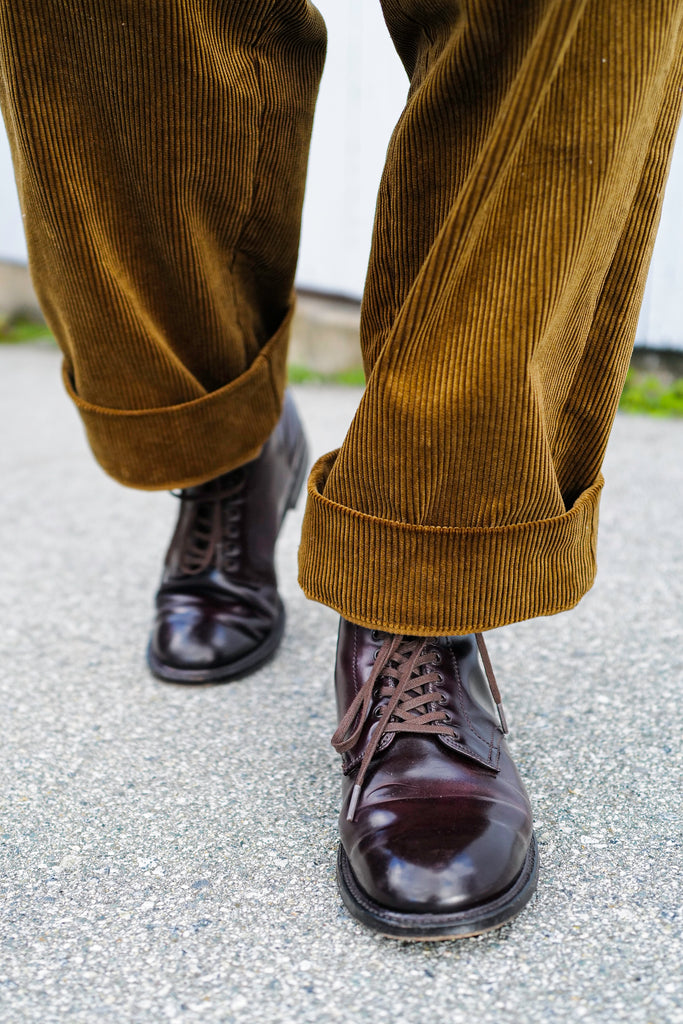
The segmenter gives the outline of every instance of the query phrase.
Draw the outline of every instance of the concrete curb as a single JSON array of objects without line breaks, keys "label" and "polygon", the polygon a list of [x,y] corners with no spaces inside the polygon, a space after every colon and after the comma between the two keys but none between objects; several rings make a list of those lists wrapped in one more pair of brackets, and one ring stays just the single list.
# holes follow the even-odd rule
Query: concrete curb
[{"label": "concrete curb", "polygon": [[290,363],[302,366],[317,373],[331,375],[358,368],[362,365],[360,346],[360,303],[345,299],[299,292],[293,326],[289,357]]}]

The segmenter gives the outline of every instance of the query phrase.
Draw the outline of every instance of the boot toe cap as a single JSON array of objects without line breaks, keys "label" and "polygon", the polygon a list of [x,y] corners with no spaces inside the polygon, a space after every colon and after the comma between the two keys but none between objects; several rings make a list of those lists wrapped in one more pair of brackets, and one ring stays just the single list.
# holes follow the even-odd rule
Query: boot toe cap
[{"label": "boot toe cap", "polygon": [[246,609],[240,610],[229,604],[205,596],[200,598],[195,595],[175,596],[171,599],[160,601],[149,647],[151,667],[165,679],[164,670],[173,673],[216,673],[241,665],[269,645],[272,637],[281,628],[282,610],[274,606],[272,616]]},{"label": "boot toe cap", "polygon": [[400,808],[393,811],[382,810],[383,823],[368,822],[368,828],[356,831],[356,841],[352,848],[345,847],[350,864],[358,882],[372,900],[389,909],[406,912],[441,914],[465,910],[493,900],[512,885],[523,867],[531,838],[519,824],[494,817],[444,809],[442,814],[432,815],[419,814],[420,826],[411,829],[408,823],[417,819],[413,808]]}]

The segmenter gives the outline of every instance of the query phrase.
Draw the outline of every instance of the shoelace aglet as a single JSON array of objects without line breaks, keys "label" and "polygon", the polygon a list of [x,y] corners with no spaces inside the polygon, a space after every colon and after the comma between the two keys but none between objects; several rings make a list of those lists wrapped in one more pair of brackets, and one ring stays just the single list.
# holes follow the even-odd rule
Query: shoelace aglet
[{"label": "shoelace aglet", "polygon": [[355,817],[355,812],[361,792],[361,785],[355,784],[353,789],[346,817],[348,821],[353,821]]},{"label": "shoelace aglet", "polygon": [[503,708],[499,689],[495,677],[490,659],[482,633],[476,632],[475,638],[483,664],[486,676],[492,696],[496,705],[502,730],[506,736],[509,731],[505,714]]}]

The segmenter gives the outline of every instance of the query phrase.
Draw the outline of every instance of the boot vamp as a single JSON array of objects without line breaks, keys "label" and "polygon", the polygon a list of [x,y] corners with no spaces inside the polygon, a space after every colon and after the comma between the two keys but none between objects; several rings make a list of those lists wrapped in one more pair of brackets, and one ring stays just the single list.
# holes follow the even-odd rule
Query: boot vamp
[{"label": "boot vamp", "polygon": [[[512,885],[523,868],[532,833],[531,812],[527,795],[507,751],[503,748],[497,773],[467,761],[455,752],[447,751],[431,737],[398,736],[367,774],[353,823],[346,820],[347,797],[344,801],[340,824],[342,842],[356,878],[366,893],[380,905],[409,912],[436,913],[459,911],[493,899]],[[349,793],[354,781],[352,775],[345,786]]]},{"label": "boot vamp", "polygon": [[228,595],[224,590],[207,588],[195,589],[189,586],[186,591],[180,588],[172,592],[160,593],[157,600],[157,615],[152,635],[152,647],[156,654],[164,663],[176,668],[197,668],[210,669],[241,658],[256,648],[271,631],[281,612],[281,602],[274,587],[260,588],[257,602],[252,590],[233,588]]}]

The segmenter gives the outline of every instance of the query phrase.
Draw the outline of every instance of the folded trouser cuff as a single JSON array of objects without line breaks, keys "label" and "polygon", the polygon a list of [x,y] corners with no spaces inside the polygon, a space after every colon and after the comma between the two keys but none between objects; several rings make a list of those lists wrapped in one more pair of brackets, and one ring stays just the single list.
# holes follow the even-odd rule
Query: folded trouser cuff
[{"label": "folded trouser cuff", "polygon": [[568,512],[550,519],[490,528],[456,528],[412,525],[364,514],[327,499],[322,490],[338,452],[332,452],[316,462],[309,478],[307,504],[299,556],[299,583],[307,596],[337,610],[346,619],[369,628],[414,635],[455,635],[485,630],[537,616],[553,614],[575,605],[594,581],[599,499],[604,480],[601,476],[583,492]]},{"label": "folded trouser cuff", "polygon": [[141,489],[168,489],[191,486],[220,475],[256,457],[278,421],[286,378],[287,347],[293,311],[291,308],[281,325],[246,371],[224,387],[183,404],[145,410],[117,410],[94,405],[79,398],[67,370],[63,371],[64,383],[81,416],[92,451],[103,469],[122,484]]}]

